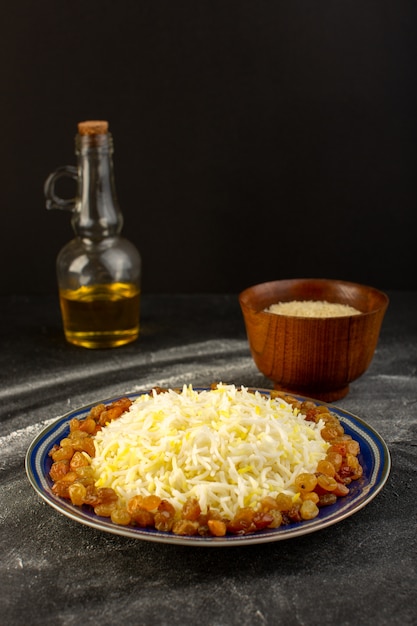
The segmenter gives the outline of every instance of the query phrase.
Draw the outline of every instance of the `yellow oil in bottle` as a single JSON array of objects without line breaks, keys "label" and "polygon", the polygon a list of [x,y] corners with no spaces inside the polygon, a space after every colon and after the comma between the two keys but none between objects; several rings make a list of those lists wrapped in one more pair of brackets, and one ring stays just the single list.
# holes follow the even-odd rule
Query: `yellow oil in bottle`
[{"label": "yellow oil in bottle", "polygon": [[65,334],[67,341],[73,344],[89,348],[110,348],[122,345],[133,341],[139,336],[139,320],[140,293],[136,284],[117,282],[108,284],[100,284],[89,286],[83,286],[75,290],[60,290],[59,296]]}]

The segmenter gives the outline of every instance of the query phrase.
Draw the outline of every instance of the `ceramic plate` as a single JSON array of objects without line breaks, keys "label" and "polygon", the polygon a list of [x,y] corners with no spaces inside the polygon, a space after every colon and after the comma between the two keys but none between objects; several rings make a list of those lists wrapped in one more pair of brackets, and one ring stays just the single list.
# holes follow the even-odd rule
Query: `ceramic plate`
[{"label": "ceramic plate", "polygon": [[[54,508],[74,521],[81,523],[96,529],[123,536],[156,542],[209,547],[246,545],[264,543],[292,538],[320,530],[339,522],[357,512],[370,502],[381,490],[386,482],[390,471],[391,464],[389,451],[386,444],[375,430],[359,418],[332,405],[328,405],[331,411],[337,415],[346,432],[360,443],[361,452],[359,458],[364,471],[363,477],[351,484],[348,496],[341,498],[333,505],[321,508],[319,516],[312,520],[282,526],[276,529],[267,529],[243,536],[207,537],[194,536],[186,537],[158,531],[154,529],[115,525],[109,519],[96,516],[91,509],[73,506],[70,501],[56,497],[51,490],[52,482],[49,476],[49,470],[52,462],[48,454],[53,445],[65,437],[69,430],[68,423],[73,418],[84,419],[91,408],[100,402],[92,404],[70,412],[59,418],[46,428],[34,439],[26,454],[26,471],[30,482],[38,495]],[[124,394],[133,400],[142,393]],[[101,402],[108,404],[118,398],[110,398]],[[268,394],[269,390],[259,389],[263,393]],[[297,396],[301,401],[307,398]],[[324,404],[315,400],[317,405]]]}]

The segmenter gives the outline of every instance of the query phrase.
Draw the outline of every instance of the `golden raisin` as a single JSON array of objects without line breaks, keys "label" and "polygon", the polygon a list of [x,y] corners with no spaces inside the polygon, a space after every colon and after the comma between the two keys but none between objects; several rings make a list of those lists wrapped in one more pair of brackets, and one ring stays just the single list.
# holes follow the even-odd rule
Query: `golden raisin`
[{"label": "golden raisin", "polygon": [[342,455],[338,452],[334,451],[328,451],[327,455],[326,456],[326,460],[330,462],[333,466],[336,472],[339,470],[342,464],[343,459]]},{"label": "golden raisin", "polygon": [[97,490],[97,494],[99,498],[101,503],[113,503],[117,501],[118,497],[114,489],[110,488],[98,488]]},{"label": "golden raisin", "polygon": [[245,507],[238,510],[233,519],[229,522],[228,527],[229,531],[235,534],[244,534],[250,532],[256,531],[256,526],[254,522],[255,511],[249,507]]},{"label": "golden raisin", "polygon": [[295,486],[296,490],[302,493],[306,492],[310,492],[314,490],[317,484],[317,478],[315,474],[307,473],[300,473],[295,480]]},{"label": "golden raisin", "polygon": [[81,423],[79,429],[80,431],[85,432],[89,434],[93,434],[95,432],[96,424],[95,420],[91,418],[87,418],[82,422]]},{"label": "golden raisin", "polygon": [[272,522],[274,521],[274,518],[271,512],[259,511],[257,512],[256,512],[253,518],[253,523],[254,523],[257,530],[260,530],[269,527]]},{"label": "golden raisin", "polygon": [[334,465],[329,461],[325,459],[318,461],[317,470],[317,472],[324,474],[333,478],[336,472]]},{"label": "golden raisin", "polygon": [[219,520],[209,519],[207,523],[209,529],[212,535],[217,536],[224,536],[226,533],[227,529],[226,525],[223,521]]},{"label": "golden raisin", "polygon": [[82,483],[74,482],[69,486],[68,490],[71,501],[73,505],[78,506],[82,506],[86,493],[86,488]]},{"label": "golden raisin", "polygon": [[290,509],[293,503],[292,502],[292,497],[288,495],[282,493],[277,496],[276,501],[276,508],[281,511],[286,511]]},{"label": "golden raisin", "polygon": [[300,508],[300,513],[301,517],[303,520],[307,520],[314,519],[319,513],[319,509],[315,503],[310,500],[305,500],[302,504]]},{"label": "golden raisin", "polygon": [[158,510],[154,513],[154,524],[156,529],[160,531],[167,532],[171,530],[174,523],[174,514],[172,514],[167,510]]},{"label": "golden raisin", "polygon": [[272,496],[267,496],[261,500],[260,505],[260,510],[265,511],[269,511],[275,509],[277,510],[277,504],[276,499],[271,497]]},{"label": "golden raisin", "polygon": [[344,431],[343,427],[339,424],[329,424],[324,427],[321,431],[321,437],[326,441],[330,441],[335,439],[339,437]]},{"label": "golden raisin", "polygon": [[282,513],[276,509],[272,509],[268,512],[272,515],[272,520],[268,527],[269,528],[278,528],[282,523],[283,519],[282,517]]},{"label": "golden raisin", "polygon": [[117,508],[117,507],[111,511],[111,516],[110,514],[111,520],[112,522],[119,525],[129,525],[131,522],[131,517],[126,508]]},{"label": "golden raisin", "polygon": [[76,418],[72,418],[69,423],[69,425],[70,431],[74,431],[79,430],[81,422]]},{"label": "golden raisin", "polygon": [[141,507],[148,511],[152,511],[156,509],[157,509],[161,502],[161,498],[155,495],[150,495],[145,497],[144,497],[141,504]]},{"label": "golden raisin", "polygon": [[336,490],[335,488],[332,493],[336,495],[338,497],[343,497],[349,494],[349,489],[345,484],[337,482]]},{"label": "golden raisin", "polygon": [[172,527],[172,532],[177,535],[187,536],[189,535],[191,536],[197,534],[199,525],[197,521],[196,521],[182,519],[175,522]]},{"label": "golden raisin", "polygon": [[82,452],[78,451],[76,451],[73,456],[70,462],[70,466],[71,470],[75,470],[80,467],[90,466],[90,462],[87,458]]},{"label": "golden raisin", "polygon": [[60,447],[51,454],[53,461],[67,460],[71,459],[74,453],[74,451],[71,445],[65,445],[61,447]]},{"label": "golden raisin", "polygon": [[53,463],[50,469],[49,475],[54,482],[56,482],[62,479],[64,475],[68,473],[70,469],[69,464],[69,459],[62,459],[64,460],[59,460]]},{"label": "golden raisin", "polygon": [[132,515],[133,512],[137,509],[143,508],[142,507],[142,503],[144,499],[145,498],[141,495],[136,495],[131,498],[127,503],[127,508],[128,512]]},{"label": "golden raisin", "polygon": [[117,506],[115,502],[109,502],[107,503],[102,503],[97,505],[94,509],[95,514],[102,517],[110,517],[113,510],[114,511],[116,507]]},{"label": "golden raisin", "polygon": [[308,500],[310,500],[316,504],[319,500],[319,495],[314,491],[310,492],[307,492],[301,493],[301,497],[303,501]]},{"label": "golden raisin", "polygon": [[138,526],[143,527],[154,526],[154,517],[153,513],[142,508],[136,508],[133,512],[129,512],[131,515],[132,519]]},{"label": "golden raisin", "polygon": [[317,504],[319,507],[324,506],[328,506],[336,503],[337,499],[337,497],[334,493],[330,492],[325,492],[327,493],[324,493],[319,496],[319,500]]},{"label": "golden raisin", "polygon": [[182,515],[183,519],[194,521],[198,519],[198,518],[201,513],[201,509],[197,499],[193,498],[187,500],[184,504],[182,510]]},{"label": "golden raisin", "polygon": [[346,442],[346,452],[347,454],[351,454],[355,456],[358,456],[360,452],[360,445],[358,441],[352,439],[352,440]]},{"label": "golden raisin", "polygon": [[334,477],[329,476],[325,474],[319,474],[317,477],[317,484],[322,490],[327,491],[333,491],[335,490],[337,486],[337,482]]}]

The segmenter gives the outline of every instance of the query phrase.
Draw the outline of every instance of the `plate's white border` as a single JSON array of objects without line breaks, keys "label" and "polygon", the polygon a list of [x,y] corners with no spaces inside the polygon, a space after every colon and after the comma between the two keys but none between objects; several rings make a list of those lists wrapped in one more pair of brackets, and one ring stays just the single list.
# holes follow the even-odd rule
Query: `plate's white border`
[{"label": "plate's white border", "polygon": [[[322,510],[322,517],[272,530],[264,530],[250,535],[218,537],[181,536],[160,532],[153,529],[144,529],[131,526],[118,526],[104,518],[100,518],[73,505],[68,501],[56,497],[51,490],[51,482],[44,474],[44,463],[52,446],[64,436],[68,429],[68,422],[73,417],[84,417],[92,407],[100,402],[108,404],[121,396],[117,396],[73,410],[60,417],[38,434],[29,447],[25,459],[26,473],[32,486],[41,498],[58,511],[73,520],[99,530],[127,537],[170,544],[212,547],[258,544],[292,538],[323,529],[340,521],[360,510],[378,494],[387,481],[391,467],[390,453],[386,444],[377,432],[358,417],[333,405],[326,405],[334,412],[349,431],[361,441],[365,442],[371,453],[371,463],[370,474],[366,475],[367,483],[362,488],[355,484],[355,494],[339,500],[335,506]],[[124,394],[133,399],[148,391]],[[269,394],[271,390],[258,388],[259,393]],[[325,403],[312,399],[318,406]],[[309,399],[301,396],[295,396],[300,400]],[[197,386],[197,390],[206,389]]]}]

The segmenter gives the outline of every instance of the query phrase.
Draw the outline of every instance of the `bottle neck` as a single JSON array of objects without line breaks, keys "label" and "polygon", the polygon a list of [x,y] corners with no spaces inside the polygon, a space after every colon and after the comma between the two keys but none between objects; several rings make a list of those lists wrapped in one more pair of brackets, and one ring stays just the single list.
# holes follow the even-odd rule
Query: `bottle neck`
[{"label": "bottle neck", "polygon": [[93,135],[76,135],[76,153],[78,160],[78,186],[75,210],[73,214],[72,223],[75,232],[79,237],[95,240],[118,235],[123,227],[123,219],[118,204],[115,188],[113,165],[113,141],[110,133]]}]

